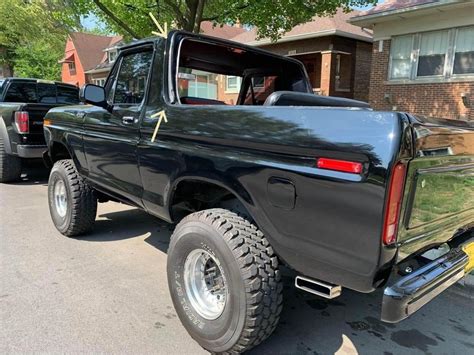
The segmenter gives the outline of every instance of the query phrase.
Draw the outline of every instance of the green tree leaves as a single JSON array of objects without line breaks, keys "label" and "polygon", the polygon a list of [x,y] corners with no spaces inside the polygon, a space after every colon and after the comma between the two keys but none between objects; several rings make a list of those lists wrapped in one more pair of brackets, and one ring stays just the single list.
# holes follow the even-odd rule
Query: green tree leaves
[{"label": "green tree leaves", "polygon": [[[122,0],[77,0],[77,6],[84,10],[90,11],[105,22],[110,30],[129,37],[140,38],[150,36],[151,32],[155,27],[147,13],[152,12],[159,22],[171,24],[176,28],[194,32],[199,32],[201,21],[212,21],[216,25],[241,23],[250,26],[257,26],[259,37],[268,37],[274,40],[278,39],[282,34],[297,25],[308,21],[315,15],[324,16],[334,14],[339,7],[350,12],[351,7],[377,3],[377,0],[276,0],[269,1],[255,0]],[[95,6],[86,6],[91,4]]]},{"label": "green tree leaves", "polygon": [[4,48],[4,52],[0,60],[14,70],[14,75],[28,77],[37,77],[43,79],[60,79],[60,65],[57,61],[61,58],[68,32],[77,22],[71,12],[65,13],[65,1],[53,0],[48,1],[44,0],[0,0],[0,47]]}]

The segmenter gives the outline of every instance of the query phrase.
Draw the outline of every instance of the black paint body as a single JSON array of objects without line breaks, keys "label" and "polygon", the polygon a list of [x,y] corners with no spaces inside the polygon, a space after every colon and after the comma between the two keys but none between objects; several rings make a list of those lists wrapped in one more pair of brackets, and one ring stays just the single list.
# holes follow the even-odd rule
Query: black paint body
[{"label": "black paint body", "polygon": [[[139,207],[167,221],[172,221],[171,207],[175,192],[179,185],[188,181],[205,181],[226,189],[239,199],[268,238],[280,258],[299,273],[363,292],[370,292],[386,280],[392,267],[397,261],[397,253],[404,245],[384,247],[381,240],[387,185],[393,163],[402,160],[408,162],[416,156],[417,141],[414,132],[425,124],[404,113],[374,111],[362,108],[300,107],[278,106],[195,106],[174,104],[172,76],[174,54],[177,36],[188,36],[176,31],[167,41],[155,39],[141,42],[124,49],[122,53],[152,47],[155,54],[145,104],[125,113],[137,118],[131,126],[122,124],[123,108],[114,107],[111,113],[99,107],[73,106],[51,110],[47,117],[53,123],[44,130],[52,158],[59,145],[66,147],[82,175],[99,190],[123,201]],[[342,159],[363,163],[361,175],[318,169],[315,161],[320,157]],[[473,128],[467,125],[452,130],[446,122],[431,123],[462,138],[459,143],[473,136]],[[169,122],[162,124],[155,142],[150,142],[157,119],[150,116],[164,109]],[[436,240],[437,244],[450,239],[458,228],[468,224],[464,220],[445,226],[450,235]],[[462,163],[474,166],[474,152],[471,147]],[[204,41],[217,41],[206,37],[193,35]],[[472,207],[466,217],[472,221]],[[435,127],[430,134],[437,135]],[[420,240],[417,245],[426,246]]]}]

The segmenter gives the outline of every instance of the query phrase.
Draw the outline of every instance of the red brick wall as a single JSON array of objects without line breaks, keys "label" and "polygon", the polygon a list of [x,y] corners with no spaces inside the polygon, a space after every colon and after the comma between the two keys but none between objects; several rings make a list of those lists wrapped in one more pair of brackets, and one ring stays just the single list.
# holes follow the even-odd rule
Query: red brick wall
[{"label": "red brick wall", "polygon": [[[379,41],[374,42],[372,53],[372,69],[371,73],[369,101],[373,108],[379,110],[394,110],[435,117],[454,119],[467,119],[474,120],[474,109],[470,108],[466,108],[462,102],[461,93],[465,93],[470,94],[471,106],[474,106],[474,80],[470,82],[456,82],[401,84],[391,84],[387,83],[390,46],[390,40],[384,40],[382,53],[378,51],[379,47]],[[384,98],[386,94],[391,96],[391,103],[387,102]]]},{"label": "red brick wall", "polygon": [[369,101],[370,74],[371,72],[372,50],[372,44],[358,41],[357,43],[355,59],[354,80],[354,99],[359,100],[365,101]]},{"label": "red brick wall", "polygon": [[65,57],[69,57],[72,53],[75,64],[76,74],[70,74],[69,67],[67,63],[63,63],[62,66],[61,80],[64,82],[76,85],[80,87],[86,83],[86,79],[85,75],[84,70],[77,54],[77,52],[71,39],[68,38],[65,49]]}]

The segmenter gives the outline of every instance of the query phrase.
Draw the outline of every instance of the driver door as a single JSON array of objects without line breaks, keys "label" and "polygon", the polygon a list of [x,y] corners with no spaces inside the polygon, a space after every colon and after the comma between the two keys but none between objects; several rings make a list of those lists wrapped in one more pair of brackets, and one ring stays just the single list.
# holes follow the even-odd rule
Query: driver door
[{"label": "driver door", "polygon": [[152,62],[153,52],[151,47],[144,47],[123,53],[119,58],[106,85],[106,96],[111,109],[96,108],[87,114],[84,121],[84,147],[88,164],[90,180],[107,190],[130,203],[140,206],[142,205],[141,198],[143,190],[139,173],[137,155],[137,146],[139,138],[139,124]]}]

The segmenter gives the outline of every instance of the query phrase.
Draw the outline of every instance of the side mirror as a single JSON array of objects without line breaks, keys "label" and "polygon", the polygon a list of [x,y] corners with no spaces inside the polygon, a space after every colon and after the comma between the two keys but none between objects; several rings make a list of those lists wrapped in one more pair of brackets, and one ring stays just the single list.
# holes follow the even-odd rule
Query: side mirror
[{"label": "side mirror", "polygon": [[81,87],[79,94],[79,98],[82,102],[96,106],[101,107],[108,110],[109,106],[106,100],[105,95],[105,91],[103,87],[92,84],[86,84]]}]

